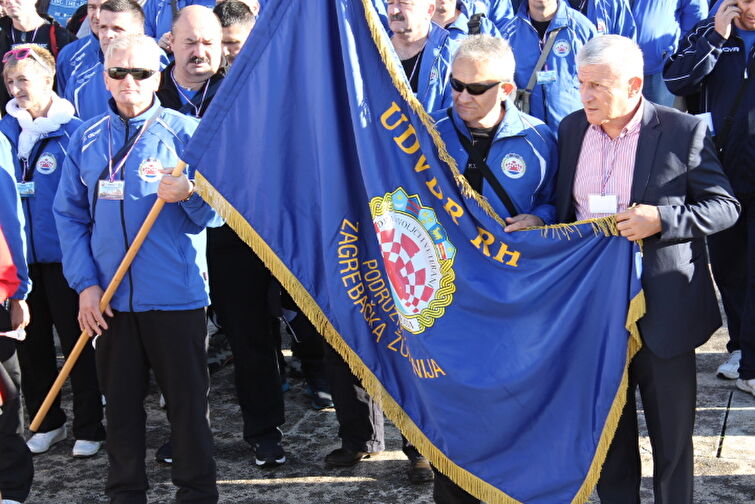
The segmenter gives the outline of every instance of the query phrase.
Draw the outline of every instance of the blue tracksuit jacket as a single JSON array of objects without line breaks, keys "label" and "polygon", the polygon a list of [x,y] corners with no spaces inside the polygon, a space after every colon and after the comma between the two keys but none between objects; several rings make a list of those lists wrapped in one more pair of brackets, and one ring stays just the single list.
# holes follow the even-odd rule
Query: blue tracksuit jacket
[{"label": "blue tracksuit jacket", "polygon": [[[114,102],[110,102],[107,113],[85,122],[74,134],[69,145],[69,155],[64,164],[62,177],[54,205],[54,213],[62,247],[64,273],[71,287],[79,292],[92,285],[106,287],[155,201],[162,170],[174,167],[198,124],[196,120],[160,106],[156,97],[151,108],[139,116],[125,121],[116,113]],[[120,311],[186,310],[199,308],[208,305],[204,228],[221,224],[215,212],[197,195],[193,195],[188,201],[166,204],[111,302],[113,308]],[[124,181],[125,197],[121,200],[96,198],[98,185],[101,180],[110,178],[107,162],[111,153],[115,153],[156,113],[156,119],[135,145],[122,168],[112,179]]]}]

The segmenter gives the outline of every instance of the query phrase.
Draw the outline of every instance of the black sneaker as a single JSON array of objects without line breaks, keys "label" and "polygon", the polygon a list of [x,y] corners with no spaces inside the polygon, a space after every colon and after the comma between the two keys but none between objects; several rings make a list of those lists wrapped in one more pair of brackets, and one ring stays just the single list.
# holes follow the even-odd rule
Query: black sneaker
[{"label": "black sneaker", "polygon": [[312,398],[311,405],[313,409],[320,410],[334,407],[334,405],[330,391],[326,381],[322,380],[313,380],[308,386],[305,392],[306,395]]},{"label": "black sneaker", "polygon": [[252,448],[254,453],[253,457],[256,466],[266,468],[276,467],[286,463],[286,455],[283,449],[280,441],[273,439],[264,439],[254,443]]},{"label": "black sneaker", "polygon": [[155,458],[158,463],[169,465],[173,463],[172,452],[172,447],[170,441],[169,441],[164,444],[157,450],[155,454]]}]

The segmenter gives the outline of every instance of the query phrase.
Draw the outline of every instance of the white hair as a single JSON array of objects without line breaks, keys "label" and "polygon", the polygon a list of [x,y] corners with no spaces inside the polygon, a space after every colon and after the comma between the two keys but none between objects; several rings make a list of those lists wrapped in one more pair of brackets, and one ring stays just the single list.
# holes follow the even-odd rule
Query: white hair
[{"label": "white hair", "polygon": [[151,64],[147,68],[154,70],[159,70],[162,51],[154,39],[143,34],[129,34],[120,36],[112,40],[108,45],[104,58],[107,66],[107,62],[116,51],[123,51],[130,50],[135,54],[143,55],[150,60]]},{"label": "white hair", "polygon": [[576,58],[577,68],[588,65],[607,65],[618,73],[628,77],[644,77],[644,61],[642,51],[637,43],[629,38],[618,35],[602,35],[589,40],[578,52]]},{"label": "white hair", "polygon": [[460,59],[468,59],[477,62],[488,61],[493,63],[503,81],[508,82],[513,82],[515,69],[515,59],[511,47],[505,40],[485,34],[480,34],[468,37],[462,41],[453,56],[452,63]]}]

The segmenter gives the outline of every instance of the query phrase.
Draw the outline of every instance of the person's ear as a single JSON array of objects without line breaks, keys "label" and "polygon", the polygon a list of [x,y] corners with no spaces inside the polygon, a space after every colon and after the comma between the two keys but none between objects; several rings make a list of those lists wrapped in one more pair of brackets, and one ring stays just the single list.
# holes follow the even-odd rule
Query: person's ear
[{"label": "person's ear", "polygon": [[633,98],[642,93],[643,83],[643,77],[632,77],[629,81],[629,96]]}]

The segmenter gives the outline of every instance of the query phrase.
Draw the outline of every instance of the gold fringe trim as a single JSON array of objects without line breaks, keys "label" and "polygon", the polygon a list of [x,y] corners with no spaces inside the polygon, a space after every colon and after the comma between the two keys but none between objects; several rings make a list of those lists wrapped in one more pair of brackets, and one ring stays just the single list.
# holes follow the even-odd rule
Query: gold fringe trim
[{"label": "gold fringe trim", "polygon": [[572,501],[573,504],[583,504],[588,500],[598,482],[601,471],[624,409],[627,399],[629,376],[629,366],[632,360],[642,346],[638,323],[639,319],[646,313],[646,304],[642,289],[630,302],[626,323],[626,328],[630,333],[627,350],[626,362],[619,387],[608,415],[591,465],[584,482]]},{"label": "gold fringe trim", "polygon": [[[382,405],[384,413],[414,446],[439,470],[471,494],[489,504],[523,504],[499,489],[470,473],[453,462],[436,448],[385,389],[377,378],[354,351],[348,346],[307,290],[239,212],[223,197],[198,170],[195,178],[197,192],[211,205],[260,258],[291,296],[297,305],[329,343],[342,357],[373,399]],[[582,504],[587,501],[598,480],[602,466],[626,401],[626,391],[628,384],[628,367],[632,358],[641,347],[641,342],[637,322],[645,312],[645,299],[642,291],[631,301],[625,325],[630,332],[626,364],[620,385],[606,421],[591,467],[582,486],[571,503]],[[595,232],[610,230],[610,226],[603,223],[594,228]],[[568,226],[552,226],[556,228],[568,228]]]},{"label": "gold fringe trim", "polygon": [[370,0],[362,0],[367,22],[374,42],[383,62],[386,67],[396,89],[408,105],[418,117],[429,133],[437,149],[440,159],[448,165],[453,175],[454,179],[462,194],[466,198],[474,200],[485,212],[503,227],[507,224],[494,210],[487,199],[472,188],[464,176],[460,173],[456,161],[448,152],[444,142],[435,128],[434,121],[421,104],[407,84],[405,78],[405,72],[393,56],[395,52],[384,28]]}]

